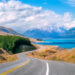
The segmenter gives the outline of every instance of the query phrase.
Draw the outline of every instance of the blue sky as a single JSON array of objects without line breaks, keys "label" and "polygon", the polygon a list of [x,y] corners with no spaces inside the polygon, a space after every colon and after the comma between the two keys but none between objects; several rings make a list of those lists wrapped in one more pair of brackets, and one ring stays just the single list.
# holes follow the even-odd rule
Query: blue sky
[{"label": "blue sky", "polygon": [[42,6],[44,10],[45,9],[49,9],[54,11],[59,14],[64,14],[64,12],[68,12],[74,15],[75,17],[75,7],[71,6],[71,5],[67,3],[66,4],[67,0],[19,0],[22,1],[24,3],[29,4],[35,6]]},{"label": "blue sky", "polygon": [[54,29],[57,29],[57,31],[61,31],[61,28],[64,28],[69,29],[75,27],[75,13],[74,15],[75,11],[75,0],[0,0],[0,26],[10,27],[10,28],[14,29],[19,32],[22,33],[23,33],[27,30],[33,29],[37,29],[36,28],[50,31]]},{"label": "blue sky", "polygon": [[[75,0],[15,0],[17,1],[21,1],[22,3],[29,4],[33,6],[35,6],[39,7],[40,6],[44,8],[42,9],[49,9],[56,12],[58,14],[64,14],[64,12],[68,12],[75,16],[75,6],[72,6],[72,3],[75,3]],[[9,1],[7,0],[0,0],[1,1]],[[69,2],[71,3],[68,3]]]}]

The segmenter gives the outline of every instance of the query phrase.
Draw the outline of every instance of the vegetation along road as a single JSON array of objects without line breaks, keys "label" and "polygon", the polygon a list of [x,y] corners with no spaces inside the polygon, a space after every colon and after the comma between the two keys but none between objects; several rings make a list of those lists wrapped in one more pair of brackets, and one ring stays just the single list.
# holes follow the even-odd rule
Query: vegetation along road
[{"label": "vegetation along road", "polygon": [[[0,64],[0,75],[75,75],[75,64],[61,62],[53,61],[41,60],[34,58],[27,57],[25,54],[27,53],[24,52],[22,53],[20,53],[18,54],[19,60],[17,60],[13,62],[6,63]],[[45,47],[41,47],[39,50],[44,48]]]}]

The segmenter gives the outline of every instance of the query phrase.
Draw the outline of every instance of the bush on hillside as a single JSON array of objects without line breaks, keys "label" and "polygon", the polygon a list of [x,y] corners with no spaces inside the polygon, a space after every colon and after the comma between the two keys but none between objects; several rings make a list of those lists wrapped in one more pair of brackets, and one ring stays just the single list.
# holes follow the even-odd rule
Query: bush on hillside
[{"label": "bush on hillside", "polygon": [[6,50],[7,52],[12,53],[17,53],[22,51],[20,49],[19,51],[19,46],[24,45],[30,45],[31,47],[31,43],[29,39],[27,38],[22,37],[18,36],[14,36],[4,35],[0,35],[0,48],[2,48]]},{"label": "bush on hillside", "polygon": [[[19,39],[15,41],[13,49],[13,53],[18,53],[23,51],[20,49],[20,46],[25,45],[27,45],[31,46],[31,45],[30,41],[24,38],[19,38]],[[17,51],[17,49],[18,49],[18,50]]]}]

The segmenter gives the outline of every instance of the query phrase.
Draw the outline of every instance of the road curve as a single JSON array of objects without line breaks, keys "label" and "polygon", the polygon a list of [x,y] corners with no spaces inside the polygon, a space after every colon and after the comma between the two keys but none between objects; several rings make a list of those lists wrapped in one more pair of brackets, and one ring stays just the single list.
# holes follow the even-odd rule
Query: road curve
[{"label": "road curve", "polygon": [[[27,57],[25,54],[27,53],[20,53],[18,54],[19,60],[17,60],[13,62],[6,63],[0,64],[0,75],[75,75],[75,64],[61,62],[53,61],[42,60],[34,58]],[[45,48],[41,46],[41,48],[37,50],[39,50]]]}]

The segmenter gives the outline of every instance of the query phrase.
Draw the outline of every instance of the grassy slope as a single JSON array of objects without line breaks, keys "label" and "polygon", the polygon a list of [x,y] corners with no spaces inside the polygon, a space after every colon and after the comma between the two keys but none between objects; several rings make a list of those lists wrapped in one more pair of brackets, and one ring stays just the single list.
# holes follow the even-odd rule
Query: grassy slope
[{"label": "grassy slope", "polygon": [[[0,35],[0,63],[6,62],[13,61],[17,59],[18,59],[17,55],[13,53],[19,53],[25,51],[27,51],[32,50],[37,48],[33,45],[31,43],[29,39],[24,37],[19,36],[5,35]],[[23,50],[21,47],[21,45],[29,46],[28,47],[28,48]]]},{"label": "grassy slope", "polygon": [[1,48],[0,49],[0,63],[8,62],[13,61],[18,59],[17,55],[16,54],[14,55],[15,54],[11,55],[7,52],[5,52],[7,51]]},{"label": "grassy slope", "polygon": [[27,54],[29,56],[38,58],[43,59],[49,60],[62,61],[68,62],[75,63],[75,49],[70,49],[72,50],[65,49],[59,50],[59,48],[55,46],[45,46],[45,49],[39,51],[35,51]]},{"label": "grassy slope", "polygon": [[0,63],[2,63],[14,61],[18,59],[17,55],[7,55],[4,54],[0,55]]},{"label": "grassy slope", "polygon": [[0,48],[2,48],[6,50],[7,52],[12,53],[18,53],[23,51],[18,48],[22,45],[26,45],[31,46],[31,43],[29,39],[27,38],[22,37],[18,36],[14,36],[4,35],[0,35]]}]

